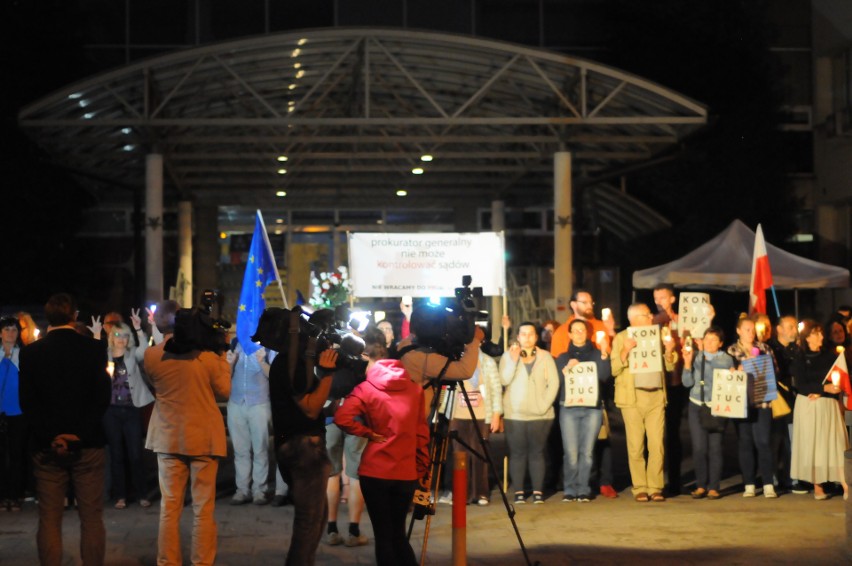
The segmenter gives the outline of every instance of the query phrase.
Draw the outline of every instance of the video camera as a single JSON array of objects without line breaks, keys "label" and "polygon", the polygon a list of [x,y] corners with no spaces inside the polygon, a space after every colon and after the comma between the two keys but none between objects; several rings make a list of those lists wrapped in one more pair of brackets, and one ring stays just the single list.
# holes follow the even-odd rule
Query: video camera
[{"label": "video camera", "polygon": [[[364,342],[346,329],[348,318],[348,308],[339,306],[336,310],[322,309],[314,312],[308,319],[298,306],[293,308],[299,311],[299,327],[297,331],[300,337],[300,355],[313,355],[317,357],[327,349],[337,346],[338,354],[336,369],[348,368],[358,375],[364,375],[368,363],[360,356],[364,349]],[[268,308],[262,313],[256,332],[250,339],[280,354],[289,352],[291,331],[290,326],[290,311],[279,308]],[[314,338],[316,345],[312,352],[307,353],[306,338]]]},{"label": "video camera", "polygon": [[475,299],[483,296],[481,287],[471,288],[472,277],[466,274],[462,279],[462,287],[454,289],[455,301],[451,306],[421,305],[412,313],[411,330],[416,337],[416,343],[421,346],[426,346],[453,361],[460,359],[467,345],[474,339],[476,320],[486,320],[489,313],[477,309]]},{"label": "video camera", "polygon": [[218,292],[207,288],[202,293],[198,307],[179,309],[175,315],[174,334],[172,339],[165,344],[165,350],[172,353],[181,354],[194,350],[209,351],[220,353],[228,349],[227,338],[227,333],[231,326],[230,322],[222,318],[213,318],[212,313],[214,303],[218,305],[220,314],[222,298]]}]

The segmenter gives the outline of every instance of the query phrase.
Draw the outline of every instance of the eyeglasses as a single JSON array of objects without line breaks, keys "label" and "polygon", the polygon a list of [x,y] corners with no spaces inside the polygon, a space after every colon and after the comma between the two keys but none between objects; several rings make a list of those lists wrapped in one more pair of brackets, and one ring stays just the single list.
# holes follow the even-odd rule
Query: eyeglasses
[{"label": "eyeglasses", "polygon": [[129,334],[118,332],[114,332],[113,335],[114,337],[119,338],[124,338],[129,339]]},{"label": "eyeglasses", "polygon": [[594,301],[578,300],[574,302],[576,302],[580,304],[586,304],[591,306],[595,306],[596,303]]}]

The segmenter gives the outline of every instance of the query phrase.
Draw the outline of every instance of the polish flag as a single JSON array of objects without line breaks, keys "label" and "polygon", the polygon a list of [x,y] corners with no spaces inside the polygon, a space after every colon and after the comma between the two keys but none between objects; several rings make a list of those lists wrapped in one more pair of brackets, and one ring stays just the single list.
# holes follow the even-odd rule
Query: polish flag
[{"label": "polish flag", "polygon": [[834,383],[837,378],[837,383],[840,387],[842,392],[847,396],[847,409],[852,409],[852,383],[850,383],[850,378],[846,361],[845,354],[842,350],[823,381],[823,383]]},{"label": "polish flag", "polygon": [[766,290],[773,286],[772,277],[764,238],[761,225],[758,224],[755,237],[750,287],[750,314],[756,313],[767,314]]}]

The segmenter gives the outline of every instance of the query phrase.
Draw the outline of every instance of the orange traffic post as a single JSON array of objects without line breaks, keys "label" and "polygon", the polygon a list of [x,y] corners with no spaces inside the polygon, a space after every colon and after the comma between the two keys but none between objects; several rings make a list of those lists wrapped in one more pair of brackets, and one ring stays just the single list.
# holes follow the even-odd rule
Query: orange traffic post
[{"label": "orange traffic post", "polygon": [[466,559],[466,509],[468,489],[467,482],[467,453],[462,451],[454,451],[453,486],[452,523],[452,566],[463,566],[467,564]]}]

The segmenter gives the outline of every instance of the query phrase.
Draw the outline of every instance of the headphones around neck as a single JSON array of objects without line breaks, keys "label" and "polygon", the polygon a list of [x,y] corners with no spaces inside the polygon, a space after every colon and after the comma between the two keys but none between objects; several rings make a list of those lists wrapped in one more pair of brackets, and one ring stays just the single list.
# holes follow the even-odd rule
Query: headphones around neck
[{"label": "headphones around neck", "polygon": [[521,350],[520,354],[521,358],[533,357],[536,355],[537,349],[538,348],[534,347],[528,352],[524,350]]}]

